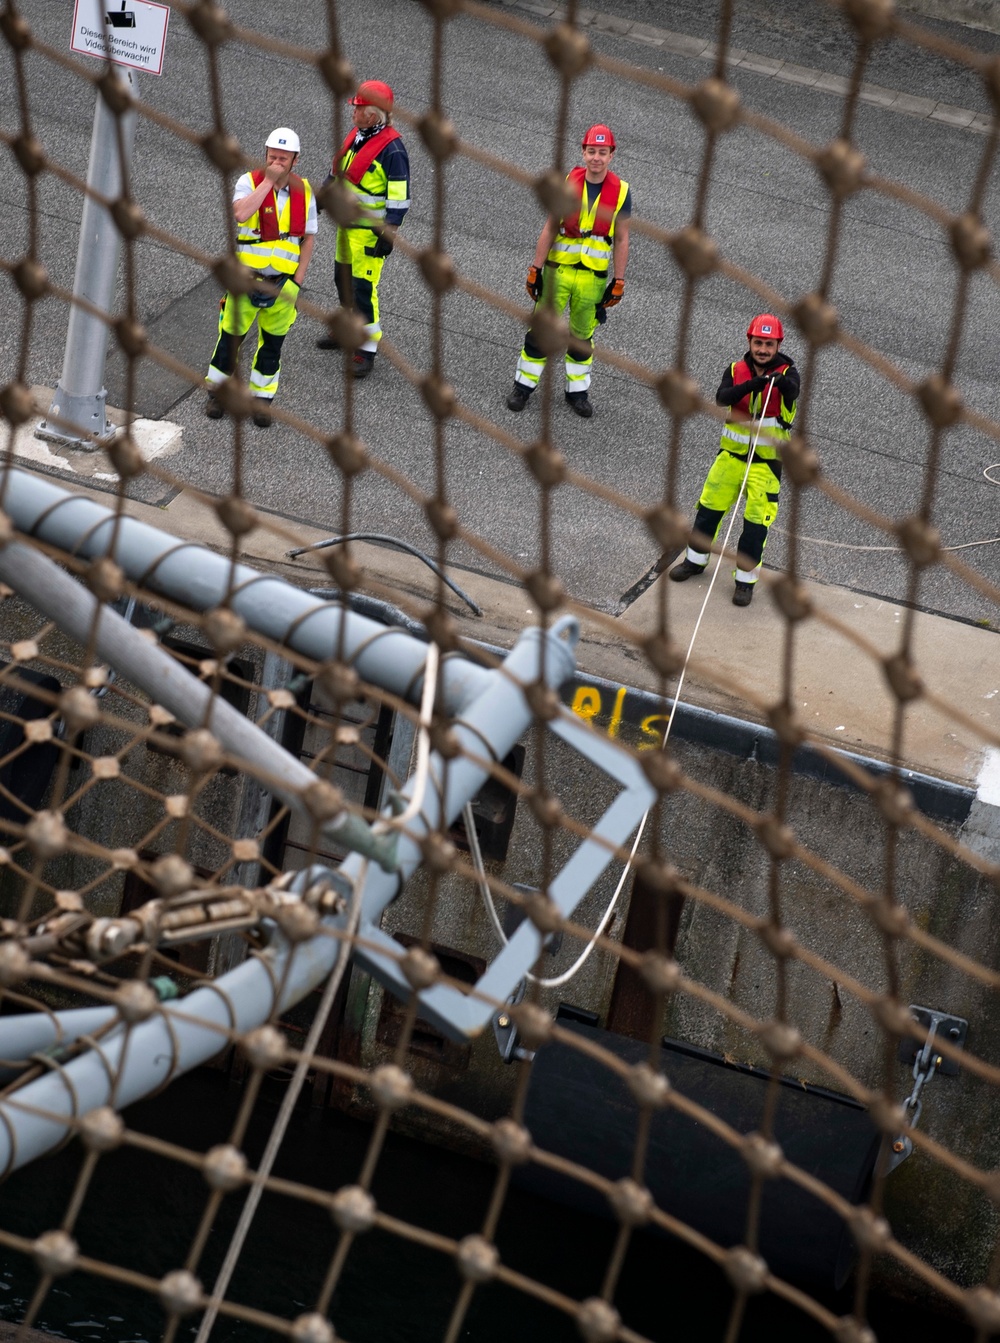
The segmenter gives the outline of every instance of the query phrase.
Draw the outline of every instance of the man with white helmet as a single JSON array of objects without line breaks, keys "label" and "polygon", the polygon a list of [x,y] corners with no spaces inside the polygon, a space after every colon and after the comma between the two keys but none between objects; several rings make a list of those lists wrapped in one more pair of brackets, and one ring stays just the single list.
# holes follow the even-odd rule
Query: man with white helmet
[{"label": "man with white helmet", "polygon": [[267,428],[272,422],[270,407],[279,385],[281,351],[284,339],[296,318],[296,306],[311,259],[318,223],[314,194],[308,181],[291,172],[301,153],[299,137],[293,130],[280,126],[265,141],[265,168],[244,173],[236,184],[232,206],[237,228],[236,257],[263,282],[248,294],[227,294],[220,308],[219,337],[206,377],[209,393],[205,415],[216,420],[225,412],[212,390],[233,375],[242,341],[257,320],[259,336],[248,387],[259,405],[252,418],[258,427]]},{"label": "man with white helmet", "polygon": [[[629,219],[633,209],[630,185],[611,172],[610,165],[617,144],[608,126],[598,123],[587,130],[582,141],[584,166],[575,167],[566,178],[578,206],[561,220],[550,215],[542,229],[525,284],[538,309],[547,305],[560,315],[568,307],[572,341],[565,357],[566,402],[581,417],[590,418],[594,412],[588,396],[593,360],[593,335],[598,324],[605,322],[607,310],[621,301],[629,249]],[[530,327],[517,365],[514,386],[505,403],[512,412],[521,412],[539,381],[547,358]]]},{"label": "man with white helmet", "polygon": [[[678,583],[703,573],[711,557],[707,549],[696,549],[694,543],[714,542],[726,514],[736,501],[746,474],[744,524],[739,541],[733,605],[744,607],[751,603],[769,528],[777,516],[781,474],[780,444],[790,438],[800,387],[799,374],[790,356],[778,352],[784,334],[781,320],[770,313],[755,315],[748,327],[749,348],[740,360],[726,367],[715,403],[729,408],[718,452],[703,487],[694,524],[692,541],[682,562],[670,570],[669,577]],[[747,471],[747,462],[752,449],[754,457]]]},{"label": "man with white helmet", "polygon": [[[408,156],[403,140],[392,125],[393,89],[381,80],[364,80],[350,101],[353,108],[353,129],[348,132],[323,187],[339,178],[358,199],[359,218],[351,227],[338,227],[335,260],[335,281],[341,305],[357,310],[365,324],[365,339],[352,358],[352,376],[361,379],[371,374],[382,333],[378,289],[384,262],[393,250],[395,233],[410,207],[410,172]],[[328,334],[315,342],[320,349],[339,349],[337,338]]]}]

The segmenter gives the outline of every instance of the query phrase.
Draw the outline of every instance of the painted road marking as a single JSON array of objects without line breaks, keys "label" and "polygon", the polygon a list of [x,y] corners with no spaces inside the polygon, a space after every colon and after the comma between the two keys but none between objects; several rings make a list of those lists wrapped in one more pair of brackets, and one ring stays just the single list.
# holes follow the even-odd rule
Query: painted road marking
[{"label": "painted road marking", "polygon": [[[578,26],[659,48],[668,53],[715,63],[716,45],[713,39],[695,37],[581,8],[577,14]],[[993,124],[992,115],[926,98],[918,97],[871,83],[861,83],[859,101],[904,115],[934,121],[980,134],[989,134]],[[845,97],[850,82],[841,76],[733,47],[727,60],[727,67],[734,69],[744,68],[764,77],[797,84],[823,94]],[[506,5],[523,10],[538,18],[565,19],[563,8],[544,0],[501,0]]]}]

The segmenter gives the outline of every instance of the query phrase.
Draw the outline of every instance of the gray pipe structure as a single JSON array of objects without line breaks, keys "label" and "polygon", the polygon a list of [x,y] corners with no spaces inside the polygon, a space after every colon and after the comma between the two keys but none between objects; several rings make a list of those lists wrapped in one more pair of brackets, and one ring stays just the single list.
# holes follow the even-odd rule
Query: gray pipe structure
[{"label": "gray pipe structure", "polygon": [[[96,654],[191,728],[206,727],[239,763],[248,763],[270,792],[297,813],[309,817],[306,796],[318,777],[258,726],[218,696],[163,649],[148,642],[139,631],[94,596],[48,558],[24,543],[14,542],[0,550],[0,577],[80,644],[86,646],[93,630]],[[390,871],[395,869],[396,835],[373,833],[367,822],[344,809],[319,824],[320,833],[346,848],[365,854]]]},{"label": "gray pipe structure", "polygon": [[[54,483],[16,468],[6,472],[2,506],[16,529],[84,560],[110,555],[133,582],[200,612],[209,611],[227,602],[252,630],[320,662],[339,656],[354,667],[361,678],[411,702],[419,703],[428,645],[412,635],[357,614],[333,602],[320,601],[283,580],[229,560],[203,546],[179,541],[176,537],[126,516],[117,521],[111,510],[95,501],[74,495]],[[454,653],[442,659],[437,703],[446,714],[458,713],[489,685],[491,672]]]},{"label": "gray pipe structure", "polygon": [[[44,419],[36,428],[34,436],[78,449],[96,450],[94,439],[107,438],[106,391],[103,385],[109,332],[108,322],[75,304],[71,305],[62,373],[48,411],[53,422]],[[91,195],[84,197],[73,293],[110,316],[114,300],[121,236],[108,209]],[[99,91],[97,98],[86,185],[95,193],[114,202],[122,196],[122,155],[127,166],[131,159],[138,116],[134,108],[116,117]],[[130,70],[119,76],[133,93],[135,80]]]},{"label": "gray pipe structure", "polygon": [[[298,1002],[326,979],[340,954],[342,932],[348,913],[324,918],[324,933],[293,946],[275,929],[269,950],[175,1003],[161,1003],[152,1016],[126,1029],[124,1023],[102,1037],[99,1051],[92,1049],[0,1100],[0,1179],[65,1140],[75,1118],[112,1101],[121,1109],[216,1055],[229,1042],[231,1030],[243,1035]],[[556,690],[574,670],[578,625],[572,618],[562,620],[550,631],[527,629],[499,669],[484,673],[483,691],[467,706],[452,728],[462,747],[485,761],[481,766],[463,754],[446,762],[437,752],[431,753],[426,783],[412,777],[401,792],[405,801],[419,794],[422,804],[399,841],[399,874],[391,877],[352,854],[338,870],[353,882],[362,882],[362,924],[377,916],[423,860],[423,839],[447,827],[488,778],[488,760],[503,759],[534,719],[523,689],[539,681]],[[296,878],[299,891],[324,875],[324,869],[312,869]],[[0,1020],[0,1057],[5,1056],[3,1028]],[[393,810],[386,808],[384,824],[391,825]],[[280,999],[276,997],[276,985],[285,983]]]}]

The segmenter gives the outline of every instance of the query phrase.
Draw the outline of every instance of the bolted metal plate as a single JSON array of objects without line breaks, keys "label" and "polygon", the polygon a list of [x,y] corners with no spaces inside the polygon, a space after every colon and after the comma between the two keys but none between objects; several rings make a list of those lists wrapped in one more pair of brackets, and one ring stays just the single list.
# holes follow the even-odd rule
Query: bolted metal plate
[{"label": "bolted metal plate", "polygon": [[[929,1031],[935,1025],[935,1041],[940,1039],[959,1049],[965,1048],[969,1022],[965,1019],[935,1010],[910,1004],[909,1010],[917,1023]],[[925,1043],[913,1035],[901,1038],[897,1054],[899,1062],[913,1065]],[[935,1071],[944,1076],[957,1076],[960,1070],[958,1063],[942,1054],[941,1060]]]}]

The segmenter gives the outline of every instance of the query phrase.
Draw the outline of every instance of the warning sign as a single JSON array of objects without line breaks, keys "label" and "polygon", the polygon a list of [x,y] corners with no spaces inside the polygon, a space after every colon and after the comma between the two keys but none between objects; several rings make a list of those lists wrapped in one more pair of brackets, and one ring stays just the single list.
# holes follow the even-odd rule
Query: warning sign
[{"label": "warning sign", "polygon": [[161,74],[169,12],[169,6],[145,0],[75,0],[71,50],[156,75]]}]

